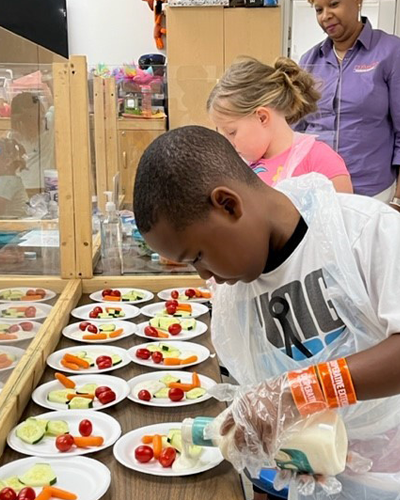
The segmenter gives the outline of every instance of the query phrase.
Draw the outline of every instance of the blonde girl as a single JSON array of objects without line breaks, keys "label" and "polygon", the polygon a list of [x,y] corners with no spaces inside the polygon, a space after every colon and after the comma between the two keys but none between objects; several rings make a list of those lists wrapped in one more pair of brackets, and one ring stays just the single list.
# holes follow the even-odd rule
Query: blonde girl
[{"label": "blonde girl", "polygon": [[353,193],[351,180],[344,161],[331,147],[309,135],[294,133],[290,125],[309,114],[317,111],[317,103],[320,96],[313,77],[302,69],[292,60],[282,57],[278,59],[273,66],[268,66],[253,58],[245,57],[235,62],[226,72],[211,92],[207,104],[207,108],[213,121],[220,132],[230,141],[237,151],[249,164],[252,169],[269,185],[274,185],[285,178],[302,175],[311,172],[318,172],[329,178],[338,192]]}]

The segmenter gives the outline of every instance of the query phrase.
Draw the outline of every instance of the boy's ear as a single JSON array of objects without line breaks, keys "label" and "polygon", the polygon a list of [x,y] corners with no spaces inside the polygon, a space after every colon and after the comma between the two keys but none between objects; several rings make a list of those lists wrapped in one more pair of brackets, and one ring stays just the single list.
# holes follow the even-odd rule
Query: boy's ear
[{"label": "boy's ear", "polygon": [[263,125],[267,125],[270,121],[270,110],[269,112],[268,108],[262,107],[258,107],[255,113],[257,117],[261,123]]},{"label": "boy's ear", "polygon": [[243,214],[243,203],[241,197],[234,191],[227,187],[216,187],[212,192],[210,196],[210,200],[213,207],[224,212],[224,215],[228,215],[233,216],[237,219],[241,218]]}]

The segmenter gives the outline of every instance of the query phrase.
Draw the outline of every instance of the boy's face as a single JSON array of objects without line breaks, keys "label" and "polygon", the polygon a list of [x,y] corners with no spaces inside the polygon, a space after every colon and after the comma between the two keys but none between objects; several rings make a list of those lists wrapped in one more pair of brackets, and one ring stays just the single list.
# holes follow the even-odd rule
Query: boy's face
[{"label": "boy's face", "polygon": [[221,206],[212,206],[206,219],[195,222],[182,231],[178,231],[169,223],[165,219],[161,219],[144,237],[151,248],[163,256],[174,261],[189,263],[193,265],[201,278],[206,280],[214,277],[218,284],[224,283],[233,284],[239,281],[250,282],[259,277],[265,266],[268,254],[269,242],[269,236],[267,227],[260,227],[259,221],[242,207],[234,205],[234,200],[230,201],[227,209],[223,204],[221,198]]}]

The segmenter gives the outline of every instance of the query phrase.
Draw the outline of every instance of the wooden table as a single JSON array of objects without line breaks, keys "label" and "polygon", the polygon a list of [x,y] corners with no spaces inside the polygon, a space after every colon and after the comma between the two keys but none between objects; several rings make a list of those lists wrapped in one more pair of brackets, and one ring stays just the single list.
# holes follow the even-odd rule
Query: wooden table
[{"label": "wooden table", "polygon": [[[211,499],[220,500],[243,500],[244,496],[239,477],[229,463],[224,462],[217,467],[204,473],[191,476],[172,478],[157,477],[136,472],[122,466],[114,459],[111,448],[89,455],[105,464],[111,471],[112,478],[111,487],[102,500],[150,500],[154,499],[167,500],[206,500]],[[224,404],[211,399],[205,402],[190,406],[178,408],[162,408],[142,406],[127,399],[117,405],[106,410],[107,413],[117,419],[121,425],[123,434],[140,427],[161,422],[170,422],[180,421],[187,417],[204,416],[216,416],[225,408]],[[220,374],[217,358],[215,357],[187,370],[194,370],[215,380],[220,381]],[[150,370],[131,362],[128,366],[111,373],[128,381],[133,377]],[[143,338],[132,336],[112,344],[126,349],[144,342]],[[7,447],[0,461],[0,465],[22,458],[23,456]],[[25,410],[22,420],[28,417],[49,411],[30,402]],[[209,332],[193,340],[194,342],[204,345],[214,352],[212,346]],[[47,368],[41,380],[40,384],[54,379],[54,370]],[[70,340],[62,337],[57,349],[78,345]],[[133,320],[136,324],[145,321],[146,317],[140,316]],[[81,304],[89,303],[88,296],[82,296]],[[209,316],[202,316],[199,320],[209,323]]]}]

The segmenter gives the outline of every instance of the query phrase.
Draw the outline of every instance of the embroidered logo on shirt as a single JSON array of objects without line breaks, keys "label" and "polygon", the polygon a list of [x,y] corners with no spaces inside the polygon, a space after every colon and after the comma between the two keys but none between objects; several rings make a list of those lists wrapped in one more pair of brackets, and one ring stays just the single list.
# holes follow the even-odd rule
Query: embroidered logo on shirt
[{"label": "embroidered logo on shirt", "polygon": [[258,166],[252,167],[253,171],[257,174],[265,172],[268,172],[268,169],[260,165],[256,165]]},{"label": "embroidered logo on shirt", "polygon": [[274,183],[277,183],[279,180],[281,176],[281,174],[284,168],[283,166],[279,166],[277,169],[276,173],[273,177],[272,179]]},{"label": "embroidered logo on shirt", "polygon": [[370,64],[363,64],[355,65],[354,68],[354,72],[357,73],[363,73],[372,71],[379,65],[379,61],[376,61]]}]

